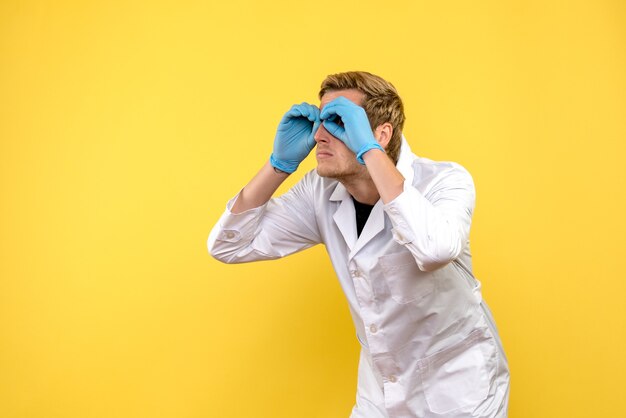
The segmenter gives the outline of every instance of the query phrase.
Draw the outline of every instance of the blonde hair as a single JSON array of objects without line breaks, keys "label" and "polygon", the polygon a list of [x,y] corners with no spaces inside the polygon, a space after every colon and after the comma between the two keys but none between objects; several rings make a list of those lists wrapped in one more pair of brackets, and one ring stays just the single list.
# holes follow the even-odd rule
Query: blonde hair
[{"label": "blonde hair", "polygon": [[319,96],[320,100],[328,91],[352,89],[357,90],[364,94],[362,106],[366,113],[373,131],[379,126],[387,122],[391,124],[393,128],[392,136],[386,148],[386,153],[395,164],[398,160],[401,143],[402,131],[405,119],[403,104],[394,86],[382,78],[367,72],[359,71],[353,71],[328,75],[321,85]]}]

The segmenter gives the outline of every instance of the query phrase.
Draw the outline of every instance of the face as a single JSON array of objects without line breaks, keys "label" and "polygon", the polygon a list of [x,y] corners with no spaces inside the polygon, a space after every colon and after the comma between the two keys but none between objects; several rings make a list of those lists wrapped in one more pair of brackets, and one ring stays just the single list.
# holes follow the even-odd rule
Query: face
[{"label": "face", "polygon": [[[334,178],[338,180],[346,180],[353,177],[360,177],[368,175],[365,166],[359,164],[354,153],[340,140],[333,136],[326,130],[322,124],[319,128],[314,137],[317,144],[316,151],[316,156],[318,164],[317,169],[317,173],[322,177],[327,177]],[[332,91],[328,92],[322,97],[320,105],[320,111],[328,103],[337,97],[342,96],[355,103],[361,105],[364,94],[356,90],[346,90]]]}]

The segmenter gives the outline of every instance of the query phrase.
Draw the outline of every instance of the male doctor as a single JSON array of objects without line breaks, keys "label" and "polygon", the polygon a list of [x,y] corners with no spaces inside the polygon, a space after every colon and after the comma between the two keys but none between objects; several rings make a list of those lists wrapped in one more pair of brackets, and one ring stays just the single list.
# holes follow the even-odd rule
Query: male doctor
[{"label": "male doctor", "polygon": [[[480,284],[473,276],[468,238],[475,197],[473,182],[469,173],[457,163],[433,161],[414,155],[402,135],[404,120],[403,104],[395,88],[384,79],[366,72],[348,72],[328,76],[321,85],[319,107],[305,103],[293,106],[283,117],[278,127],[270,159],[231,202],[209,235],[208,247],[212,256],[225,263],[237,263],[280,258],[320,243],[325,245],[348,302],[361,346],[356,401],[350,418],[469,417],[506,417],[509,389],[508,364],[490,311],[481,297]],[[275,191],[315,147],[318,165],[284,195],[272,198]]]}]

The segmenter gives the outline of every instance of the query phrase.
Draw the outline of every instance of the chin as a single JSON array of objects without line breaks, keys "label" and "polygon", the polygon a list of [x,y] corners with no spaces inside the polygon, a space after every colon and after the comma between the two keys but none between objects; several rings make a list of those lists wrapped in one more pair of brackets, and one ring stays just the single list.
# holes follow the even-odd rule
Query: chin
[{"label": "chin", "polygon": [[317,169],[316,167],[317,174],[321,177],[335,178],[339,175],[341,174],[337,168],[337,167],[326,165],[328,164],[318,164]]},{"label": "chin", "polygon": [[344,180],[351,177],[351,173],[345,170],[338,169],[337,167],[320,167],[319,164],[316,170],[318,175],[321,177],[333,179],[340,181]]},{"label": "chin", "polygon": [[317,174],[321,177],[332,177],[330,172],[331,171],[326,168],[322,168],[318,166],[316,169]]}]

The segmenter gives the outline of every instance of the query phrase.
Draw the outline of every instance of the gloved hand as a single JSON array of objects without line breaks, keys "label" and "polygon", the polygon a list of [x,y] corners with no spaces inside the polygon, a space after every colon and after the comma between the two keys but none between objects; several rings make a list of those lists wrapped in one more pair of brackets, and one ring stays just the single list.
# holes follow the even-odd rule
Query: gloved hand
[{"label": "gloved hand", "polygon": [[307,156],[316,144],[314,136],[320,124],[319,113],[319,109],[315,106],[305,103],[292,106],[290,110],[284,115],[280,122],[275,136],[273,152],[270,158],[270,162],[272,166],[282,171],[289,173],[293,173],[299,165]]},{"label": "gloved hand", "polygon": [[[372,149],[379,149],[385,151],[376,140],[373,133],[366,113],[364,109],[341,95],[324,106],[320,114],[320,118],[324,126],[329,133],[344,142],[349,149],[356,154],[357,159],[359,163],[364,164],[362,156],[368,151]],[[339,123],[342,122],[343,126]]]}]

